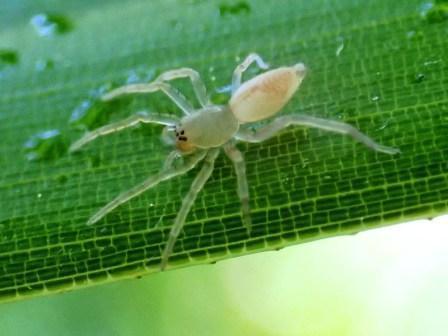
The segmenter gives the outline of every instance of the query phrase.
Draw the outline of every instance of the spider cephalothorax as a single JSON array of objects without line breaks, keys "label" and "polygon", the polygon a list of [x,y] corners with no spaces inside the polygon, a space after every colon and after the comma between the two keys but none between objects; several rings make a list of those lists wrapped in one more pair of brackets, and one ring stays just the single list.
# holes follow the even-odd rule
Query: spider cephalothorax
[{"label": "spider cephalothorax", "polygon": [[[191,188],[183,200],[182,205],[171,228],[169,239],[161,258],[161,269],[165,269],[177,238],[185,222],[187,216],[198,194],[212,173],[215,160],[222,148],[235,167],[237,179],[237,192],[241,202],[243,224],[250,232],[251,226],[249,195],[244,157],[234,144],[238,141],[249,142],[261,142],[271,137],[281,130],[291,125],[298,125],[314,127],[342,134],[347,134],[374,150],[388,154],[396,154],[400,150],[379,144],[352,126],[342,122],[295,114],[275,118],[268,124],[253,132],[241,127],[242,124],[260,121],[275,116],[290,99],[300,85],[306,74],[306,68],[302,62],[292,66],[276,68],[261,74],[241,84],[242,73],[254,62],[262,69],[267,69],[268,65],[256,54],[249,54],[245,60],[237,66],[233,73],[231,90],[232,95],[228,105],[214,105],[209,101],[205,87],[196,71],[189,68],[182,68],[162,73],[155,81],[147,84],[131,84],[113,90],[102,97],[104,102],[125,94],[138,93],[149,93],[161,90],[183,111],[184,115],[181,119],[174,116],[158,115],[141,112],[124,120],[104,126],[86,134],[69,148],[74,151],[96,138],[141,123],[153,123],[167,126],[164,131],[174,130],[176,148],[166,159],[162,169],[158,174],[150,177],[132,189],[123,193],[101,209],[88,220],[87,224],[94,224],[112,210],[136,196],[163,181],[187,172],[201,162],[204,164],[193,182]],[[166,83],[172,79],[189,77],[201,107],[196,109],[176,90]],[[185,158],[179,166],[173,163],[181,156]]]}]

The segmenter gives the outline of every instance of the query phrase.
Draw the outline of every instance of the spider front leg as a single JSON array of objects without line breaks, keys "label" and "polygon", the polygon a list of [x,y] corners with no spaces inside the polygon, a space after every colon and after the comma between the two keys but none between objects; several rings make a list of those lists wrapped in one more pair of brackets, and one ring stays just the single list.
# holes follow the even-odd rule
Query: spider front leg
[{"label": "spider front leg", "polygon": [[87,133],[81,138],[75,142],[71,145],[69,151],[73,152],[78,150],[85,145],[100,136],[102,136],[123,130],[123,129],[131,127],[139,123],[152,123],[169,126],[173,126],[177,124],[179,120],[175,117],[171,116],[159,115],[153,115],[149,114],[144,111],[142,111],[128,118],[99,128]]},{"label": "spider front leg", "polygon": [[236,92],[236,90],[240,87],[242,75],[253,62],[256,62],[257,66],[262,69],[268,69],[269,65],[263,61],[263,60],[259,55],[255,53],[250,53],[243,62],[236,67],[233,73],[231,90],[232,94]]},{"label": "spider front leg", "polygon": [[178,69],[167,71],[158,76],[157,81],[168,81],[179,78],[189,77],[190,80],[197,98],[202,107],[204,107],[210,104],[209,99],[207,95],[205,85],[200,77],[199,73],[193,69],[189,68],[181,68]]},{"label": "spider front leg", "polygon": [[188,156],[184,157],[184,162],[179,167],[175,167],[174,162],[179,156],[178,151],[172,151],[166,160],[161,171],[155,175],[148,178],[140,184],[121,194],[112,201],[102,208],[88,220],[87,225],[91,225],[97,222],[107,214],[122,204],[139,195],[145,191],[157,185],[161,182],[172,178],[179,175],[184,174],[195,167],[205,156],[207,152],[205,151],[198,151]]},{"label": "spider front leg", "polygon": [[173,87],[166,83],[157,80],[150,83],[146,83],[132,84],[119,87],[102,96],[101,99],[103,101],[109,101],[123,95],[138,93],[153,93],[158,91],[162,91],[164,93],[187,115],[194,113],[194,109],[191,105],[179,91]]},{"label": "spider front leg", "polygon": [[160,269],[165,270],[169,257],[171,254],[178,236],[185,223],[186,218],[198,194],[202,189],[206,182],[209,178],[214,168],[214,163],[219,153],[219,149],[215,148],[210,150],[209,150],[204,160],[204,163],[200,171],[194,180],[189,191],[182,201],[182,205],[179,211],[169,234],[168,240],[162,255]]},{"label": "spider front leg", "polygon": [[248,130],[240,129],[235,137],[239,140],[254,143],[265,141],[273,136],[281,130],[291,125],[307,126],[321,129],[337,133],[350,135],[354,139],[362,143],[368,147],[376,151],[392,155],[400,153],[399,149],[382,145],[377,143],[371,138],[364,134],[354,127],[346,123],[330,120],[303,115],[292,115],[288,116],[285,116],[274,119],[273,122],[258,130],[254,133]]},{"label": "spider front leg", "polygon": [[244,158],[241,152],[232,144],[227,144],[224,148],[225,152],[229,158],[233,163],[236,174],[237,180],[238,190],[237,188],[239,198],[241,203],[241,207],[243,220],[243,223],[249,232],[251,229],[252,223],[250,214],[249,199],[249,192],[247,179],[246,172],[246,168]]}]

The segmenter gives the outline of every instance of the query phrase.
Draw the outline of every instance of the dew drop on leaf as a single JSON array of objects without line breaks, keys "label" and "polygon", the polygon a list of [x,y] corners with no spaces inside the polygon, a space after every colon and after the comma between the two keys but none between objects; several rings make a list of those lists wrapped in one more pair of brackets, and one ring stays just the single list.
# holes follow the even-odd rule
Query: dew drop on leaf
[{"label": "dew drop on leaf", "polygon": [[436,0],[434,3],[430,2],[423,4],[421,7],[420,15],[430,24],[436,23],[440,23],[448,20],[448,0]]},{"label": "dew drop on leaf", "polygon": [[99,166],[100,166],[101,161],[100,157],[95,155],[96,156],[89,156],[89,167],[91,168],[95,168]]},{"label": "dew drop on leaf", "polygon": [[424,81],[425,77],[426,76],[422,73],[419,73],[415,75],[414,79],[414,83],[420,83]]},{"label": "dew drop on leaf", "polygon": [[157,71],[155,68],[142,67],[138,67],[130,70],[128,70],[125,83],[128,84],[141,83],[145,83],[149,82],[154,79]]},{"label": "dew drop on leaf", "polygon": [[380,131],[381,131],[387,128],[389,125],[391,121],[391,118],[388,119],[380,126],[375,130]]},{"label": "dew drop on leaf", "polygon": [[57,182],[62,185],[66,183],[68,181],[68,177],[64,174],[60,175],[56,178],[56,180]]},{"label": "dew drop on leaf", "polygon": [[17,64],[19,60],[19,56],[17,51],[10,49],[0,49],[0,64],[8,65],[12,65]]},{"label": "dew drop on leaf", "polygon": [[88,98],[84,100],[77,106],[76,106],[71,115],[69,120],[69,124],[76,129],[89,130],[96,128],[107,123],[111,110],[111,106],[115,102],[105,103],[100,100],[101,96],[113,88],[113,83],[108,83],[97,88],[91,91]]},{"label": "dew drop on leaf", "polygon": [[57,34],[64,34],[71,31],[73,29],[73,25],[67,17],[63,15],[57,14],[40,13],[35,15],[30,19],[30,23],[33,27],[39,36],[44,37],[51,37]]},{"label": "dew drop on leaf", "polygon": [[222,86],[215,89],[216,92],[220,94],[225,93],[230,93],[232,90],[232,85],[229,84],[229,85]]},{"label": "dew drop on leaf", "polygon": [[35,62],[35,70],[38,72],[40,72],[54,68],[54,61],[51,59],[45,59],[47,60],[40,59]]},{"label": "dew drop on leaf", "polygon": [[237,2],[231,2],[233,3],[224,2],[219,5],[219,12],[221,16],[232,15],[250,14],[251,8],[248,2],[246,1],[239,1]]},{"label": "dew drop on leaf", "polygon": [[25,142],[23,146],[25,151],[26,158],[30,161],[35,161],[45,159],[55,159],[65,154],[68,146],[60,131],[56,129],[53,129],[40,132],[33,135]]},{"label": "dew drop on leaf", "polygon": [[345,47],[344,38],[341,36],[339,36],[337,40],[338,42],[338,46],[336,50],[336,57],[339,57],[342,52],[343,51]]},{"label": "dew drop on leaf", "polygon": [[406,33],[406,37],[410,40],[419,40],[423,38],[424,36],[423,32],[420,30],[411,30]]}]

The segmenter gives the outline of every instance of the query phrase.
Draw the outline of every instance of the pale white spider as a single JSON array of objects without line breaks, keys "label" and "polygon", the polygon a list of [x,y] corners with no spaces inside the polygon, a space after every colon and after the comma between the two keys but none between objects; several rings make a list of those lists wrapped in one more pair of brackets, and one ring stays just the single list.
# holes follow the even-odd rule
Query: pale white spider
[{"label": "pale white spider", "polygon": [[[120,195],[93,215],[88,221],[88,225],[94,224],[115,208],[161,182],[186,173],[202,161],[202,167],[183,201],[170,232],[169,237],[161,258],[161,271],[165,268],[177,238],[185,222],[187,216],[198,194],[212,173],[214,166],[214,162],[222,148],[228,157],[233,163],[237,178],[238,195],[241,202],[242,220],[247,230],[251,229],[248,186],[244,159],[242,154],[234,145],[238,141],[254,143],[261,142],[271,137],[281,130],[291,125],[309,126],[348,135],[374,150],[388,154],[396,154],[400,150],[379,144],[349,124],[298,114],[277,117],[270,123],[255,131],[241,128],[242,124],[260,121],[273,116],[288,102],[306,75],[306,67],[302,62],[289,67],[282,67],[265,72],[242,84],[241,79],[243,72],[254,62],[262,69],[269,68],[259,55],[251,53],[242,63],[237,66],[233,73],[231,89],[232,95],[228,105],[213,105],[208,98],[205,87],[198,73],[191,68],[182,68],[165,72],[152,82],[145,84],[133,84],[120,87],[104,95],[101,100],[107,101],[126,94],[162,91],[186,114],[180,119],[174,116],[157,115],[141,112],[124,120],[110,124],[87,133],[70,147],[70,151],[75,151],[99,136],[113,133],[140,123],[152,123],[166,125],[164,132],[174,132],[173,144],[177,147],[168,156],[160,172]],[[184,77],[189,77],[201,107],[196,109],[175,89],[167,81]]]}]

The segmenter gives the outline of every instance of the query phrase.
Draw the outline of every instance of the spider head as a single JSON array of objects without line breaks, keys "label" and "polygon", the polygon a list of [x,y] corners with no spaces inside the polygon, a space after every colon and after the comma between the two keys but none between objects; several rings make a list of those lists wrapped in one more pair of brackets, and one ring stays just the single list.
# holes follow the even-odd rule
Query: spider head
[{"label": "spider head", "polygon": [[174,130],[175,138],[175,144],[177,149],[184,153],[189,153],[194,151],[195,149],[194,145],[190,142],[184,128],[180,126],[176,126]]},{"label": "spider head", "polygon": [[193,152],[195,148],[193,144],[189,141],[185,130],[182,126],[176,125],[171,126],[166,126],[163,131],[162,135],[163,141],[169,145],[174,146],[180,151],[184,153],[189,153]]}]

